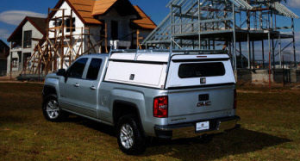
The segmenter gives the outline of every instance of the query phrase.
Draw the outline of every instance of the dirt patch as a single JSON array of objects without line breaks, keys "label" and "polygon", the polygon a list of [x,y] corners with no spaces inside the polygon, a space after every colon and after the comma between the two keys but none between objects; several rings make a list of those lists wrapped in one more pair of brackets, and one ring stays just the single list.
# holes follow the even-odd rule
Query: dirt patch
[{"label": "dirt patch", "polygon": [[0,83],[3,84],[44,84],[44,82],[38,82],[24,81],[9,80],[0,80]]}]

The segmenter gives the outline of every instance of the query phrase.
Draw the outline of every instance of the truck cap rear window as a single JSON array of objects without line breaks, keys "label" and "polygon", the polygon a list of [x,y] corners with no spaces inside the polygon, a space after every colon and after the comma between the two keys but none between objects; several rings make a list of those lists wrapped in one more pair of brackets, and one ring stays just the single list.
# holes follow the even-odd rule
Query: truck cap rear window
[{"label": "truck cap rear window", "polygon": [[211,63],[200,63],[182,64],[180,65],[178,74],[180,78],[189,78],[204,77],[221,76],[225,75],[225,68],[223,63],[221,62],[213,62]]}]

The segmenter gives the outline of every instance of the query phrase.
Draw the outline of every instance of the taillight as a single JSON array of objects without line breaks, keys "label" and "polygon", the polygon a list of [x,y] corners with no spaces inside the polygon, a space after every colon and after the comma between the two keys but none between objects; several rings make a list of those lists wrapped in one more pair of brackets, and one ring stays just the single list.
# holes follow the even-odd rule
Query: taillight
[{"label": "taillight", "polygon": [[237,92],[235,88],[234,93],[234,107],[232,108],[237,109]]},{"label": "taillight", "polygon": [[164,118],[168,117],[168,97],[166,96],[162,97],[158,97],[154,99],[153,109],[153,113],[154,117],[160,118]]}]

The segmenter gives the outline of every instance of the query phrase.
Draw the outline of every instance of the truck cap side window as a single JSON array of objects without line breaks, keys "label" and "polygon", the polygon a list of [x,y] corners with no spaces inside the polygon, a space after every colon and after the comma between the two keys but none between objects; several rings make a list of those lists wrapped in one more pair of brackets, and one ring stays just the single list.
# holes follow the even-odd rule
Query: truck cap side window
[{"label": "truck cap side window", "polygon": [[221,76],[225,75],[225,68],[223,63],[219,62],[215,62],[213,63],[201,63],[185,64],[181,64],[179,68],[179,72],[178,74],[180,78],[191,78],[202,77]]},{"label": "truck cap side window", "polygon": [[100,68],[102,63],[102,59],[92,59],[92,60],[89,67],[86,79],[89,80],[97,80]]},{"label": "truck cap side window", "polygon": [[72,78],[76,78],[81,79],[84,71],[85,66],[88,60],[88,58],[83,58],[78,60],[69,68],[68,73],[68,77]]}]

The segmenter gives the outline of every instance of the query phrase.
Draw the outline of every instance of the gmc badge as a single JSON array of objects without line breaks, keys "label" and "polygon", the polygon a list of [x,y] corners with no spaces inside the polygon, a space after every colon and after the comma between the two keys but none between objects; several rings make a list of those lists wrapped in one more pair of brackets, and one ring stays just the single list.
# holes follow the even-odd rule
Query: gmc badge
[{"label": "gmc badge", "polygon": [[206,78],[200,78],[200,84],[206,84]]},{"label": "gmc badge", "polygon": [[212,102],[211,104],[211,101],[200,101],[199,103],[198,101],[197,107],[211,106]]}]

